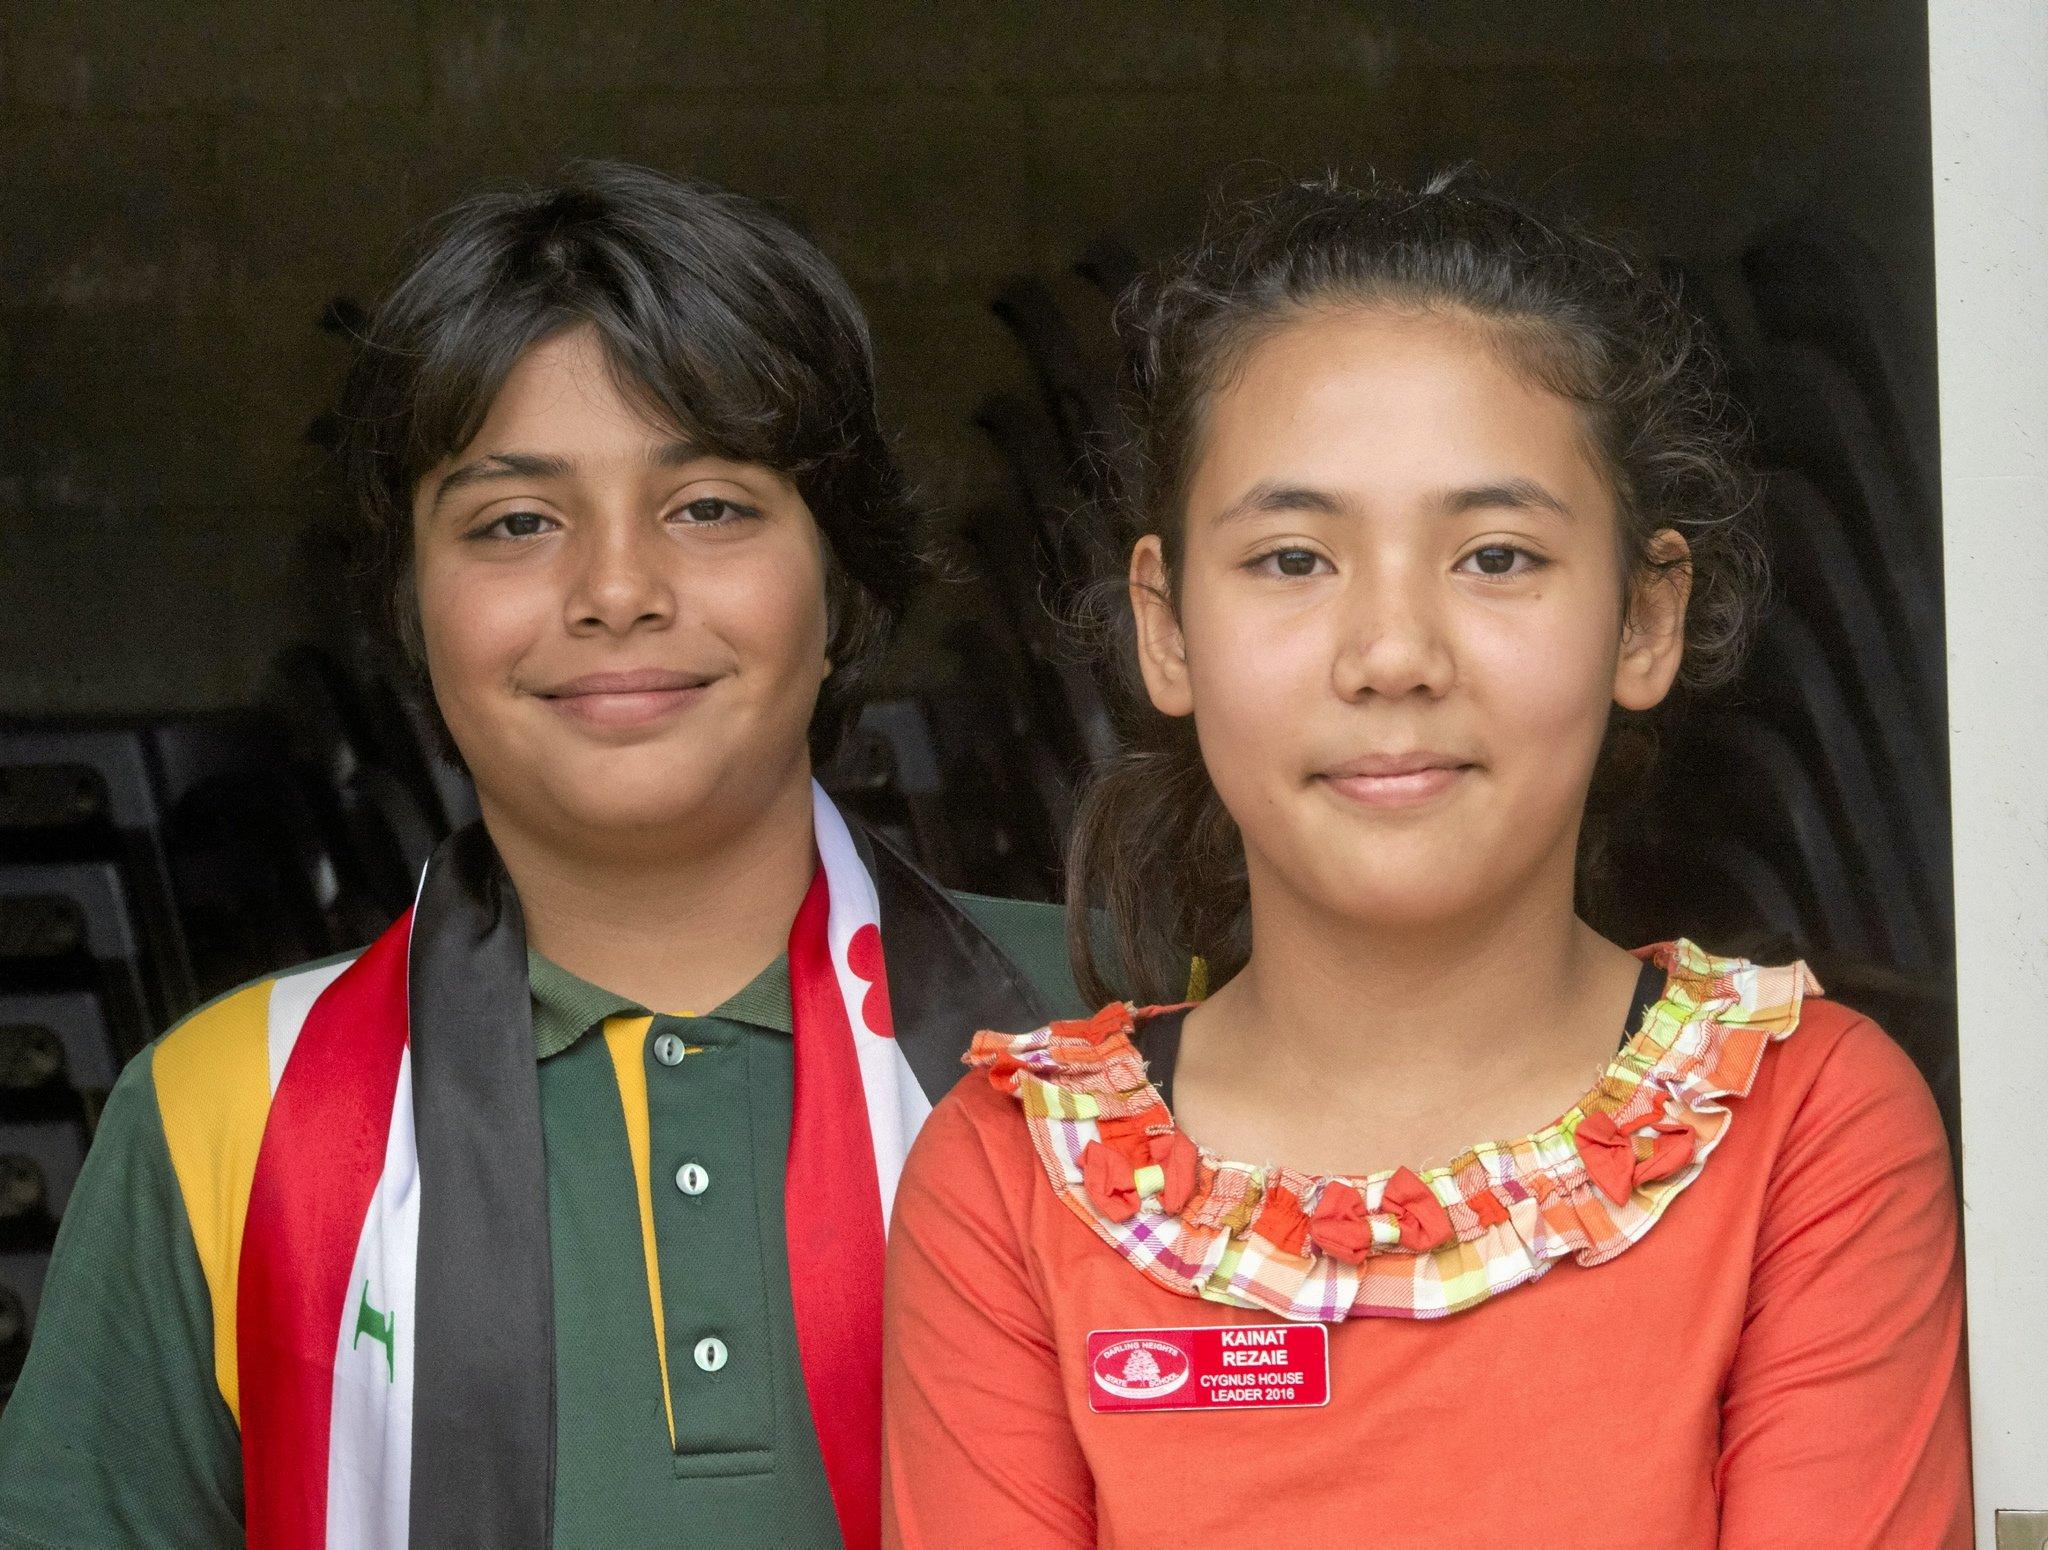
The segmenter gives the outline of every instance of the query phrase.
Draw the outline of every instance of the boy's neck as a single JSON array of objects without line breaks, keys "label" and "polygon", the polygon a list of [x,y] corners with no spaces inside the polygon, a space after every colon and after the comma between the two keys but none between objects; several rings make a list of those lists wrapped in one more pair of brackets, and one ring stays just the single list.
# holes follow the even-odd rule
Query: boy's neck
[{"label": "boy's neck", "polygon": [[809,780],[797,781],[744,823],[706,835],[637,835],[631,843],[589,843],[573,837],[537,833],[484,803],[484,819],[520,899],[529,947],[573,974],[658,1012],[705,1014],[739,991],[785,950],[789,930],[816,868]]}]

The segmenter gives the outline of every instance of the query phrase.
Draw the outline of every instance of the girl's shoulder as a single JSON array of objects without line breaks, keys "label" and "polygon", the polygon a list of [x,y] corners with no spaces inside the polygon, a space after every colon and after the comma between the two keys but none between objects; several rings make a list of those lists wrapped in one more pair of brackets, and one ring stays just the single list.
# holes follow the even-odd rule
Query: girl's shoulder
[{"label": "girl's shoulder", "polygon": [[[1181,1294],[1293,1318],[1332,1321],[1358,1316],[1428,1318],[1458,1312],[1541,1276],[1566,1256],[1597,1266],[1640,1241],[1699,1175],[1746,1107],[1765,1107],[1785,1140],[1814,1131],[1816,1116],[1885,1102],[1933,1108],[1912,1063],[1868,1020],[1820,997],[1820,986],[1803,964],[1769,966],[1716,956],[1681,940],[1642,950],[1667,975],[1663,993],[1593,1088],[1565,1114],[1525,1136],[1477,1144],[1443,1167],[1333,1177],[1213,1156],[1180,1130],[1149,1078],[1140,1046],[1144,1022],[1166,1009],[1113,1004],[1088,1017],[1020,1033],[981,1033],[966,1058],[981,1073],[952,1097],[953,1124],[997,1173],[1026,1172],[1150,1279]],[[1770,1071],[1782,1047],[1801,1051],[1785,1070]]]},{"label": "girl's shoulder", "polygon": [[1949,1135],[1926,1077],[1908,1052],[1872,1018],[1840,1002],[1816,996],[1804,1002],[1798,1036],[1777,1053],[1750,1095],[1751,1114],[1747,1119],[1767,1152],[1773,1190],[1780,1194],[1826,1175],[1830,1182],[1858,1174],[1889,1173],[1923,1164],[1943,1179],[1950,1175]]}]

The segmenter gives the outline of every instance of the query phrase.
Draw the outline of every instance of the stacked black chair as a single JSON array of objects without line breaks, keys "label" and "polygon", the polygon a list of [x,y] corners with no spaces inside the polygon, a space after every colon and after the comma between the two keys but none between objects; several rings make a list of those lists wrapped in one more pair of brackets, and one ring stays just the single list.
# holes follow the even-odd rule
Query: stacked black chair
[{"label": "stacked black chair", "polygon": [[1908,330],[1898,301],[1872,251],[1843,232],[1814,222],[1800,220],[1783,224],[1760,237],[1743,256],[1743,267],[1754,312],[1767,335],[1812,345],[1849,374],[1879,429],[1881,444],[1902,490],[1918,509],[1930,509],[1939,492],[1939,443],[1932,381],[1911,362],[1907,346]]},{"label": "stacked black chair", "polygon": [[32,1322],[50,1247],[102,1106],[120,1069],[149,1039],[209,997],[287,965],[359,947],[410,902],[424,861],[438,839],[475,810],[464,778],[441,758],[426,724],[387,683],[302,646],[280,657],[261,706],[244,711],[124,722],[17,721],[0,724],[0,1346],[0,1395],[11,1381]]},{"label": "stacked black chair", "polygon": [[1746,950],[1745,932],[1812,961],[1831,991],[1883,1020],[1920,1063],[1953,1126],[1956,1105],[1941,559],[1931,384],[1912,361],[1899,309],[1873,256],[1841,233],[1799,222],[1770,231],[1743,254],[1739,274],[1756,331],[1739,334],[1726,319],[1737,309],[1710,309],[1768,476],[1758,515],[1777,590],[1742,680],[1685,724],[1657,795],[1659,847],[1637,910],[1656,930],[1679,925]]},{"label": "stacked black chair", "polygon": [[1019,277],[1003,287],[991,306],[1016,340],[1039,386],[1035,401],[1001,393],[986,399],[975,419],[1011,472],[1015,499],[986,506],[971,516],[963,534],[970,564],[984,588],[987,632],[1015,644],[1006,657],[1016,735],[1007,759],[1026,768],[1035,849],[1057,859],[1070,826],[1074,791],[1083,772],[1110,756],[1117,746],[1112,697],[1096,679],[1067,627],[1086,587],[1113,573],[1115,557],[1101,552],[1102,534],[1087,515],[1124,453],[1115,398],[1115,348],[1105,299],[1136,273],[1136,262],[1123,247],[1106,240],[1092,247],[1075,270],[1097,289],[1065,297],[1038,277]]},{"label": "stacked black chair", "polygon": [[18,1369],[57,1224],[82,1164],[91,1129],[121,1063],[194,994],[192,969],[173,896],[169,860],[162,842],[162,803],[145,740],[124,729],[99,727],[62,730],[0,725],[0,1048],[0,1394]]}]

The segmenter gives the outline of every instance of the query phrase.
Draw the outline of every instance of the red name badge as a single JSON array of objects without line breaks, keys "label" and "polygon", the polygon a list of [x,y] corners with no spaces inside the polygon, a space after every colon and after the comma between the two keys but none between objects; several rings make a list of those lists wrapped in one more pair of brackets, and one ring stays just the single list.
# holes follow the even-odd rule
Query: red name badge
[{"label": "red name badge", "polygon": [[1090,1409],[1099,1413],[1186,1410],[1217,1408],[1254,1409],[1327,1405],[1329,1398],[1329,1364],[1326,1327],[1320,1324],[1266,1324],[1159,1329],[1092,1331],[1087,1340]]}]

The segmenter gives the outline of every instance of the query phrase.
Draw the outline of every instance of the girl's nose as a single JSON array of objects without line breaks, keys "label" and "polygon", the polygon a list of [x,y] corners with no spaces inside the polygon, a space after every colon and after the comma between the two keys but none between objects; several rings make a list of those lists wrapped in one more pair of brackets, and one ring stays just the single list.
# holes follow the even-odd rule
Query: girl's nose
[{"label": "girl's nose", "polygon": [[1342,616],[1333,665],[1333,686],[1347,701],[1369,695],[1392,699],[1419,693],[1434,700],[1448,691],[1455,679],[1455,664],[1440,610],[1425,579],[1386,573],[1378,577],[1356,575],[1341,604]]}]

